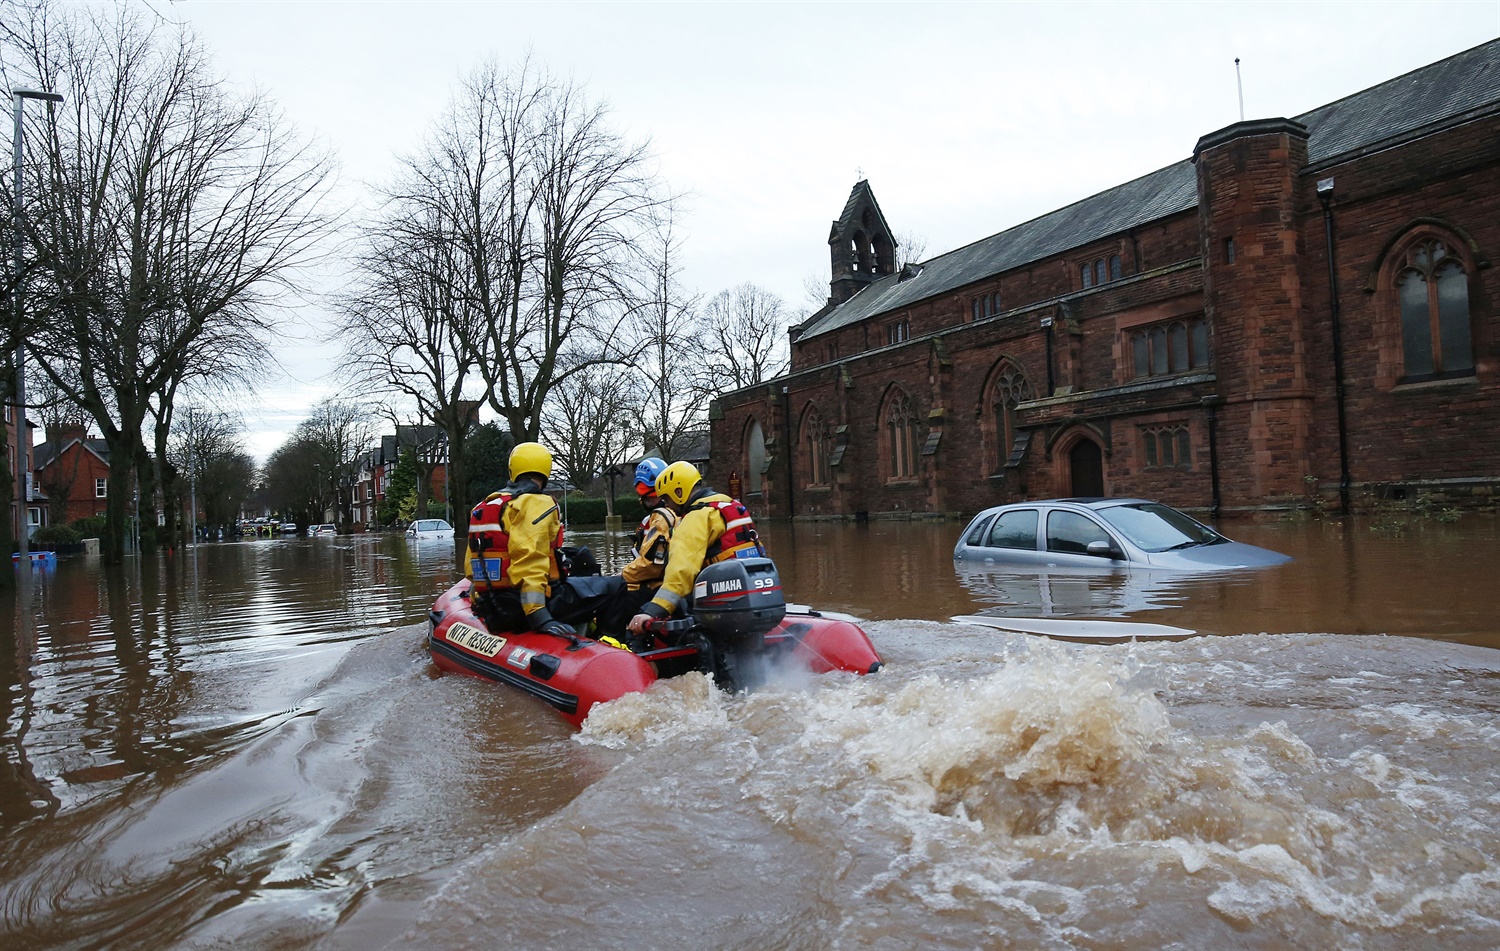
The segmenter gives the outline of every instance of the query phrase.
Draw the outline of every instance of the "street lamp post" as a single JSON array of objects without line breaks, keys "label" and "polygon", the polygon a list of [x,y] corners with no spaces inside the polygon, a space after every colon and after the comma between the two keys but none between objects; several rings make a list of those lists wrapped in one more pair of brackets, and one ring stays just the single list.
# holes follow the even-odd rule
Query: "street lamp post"
[{"label": "street lamp post", "polygon": [[12,91],[14,116],[13,139],[13,178],[14,286],[12,296],[17,337],[15,351],[15,398],[17,427],[16,476],[18,543],[19,558],[24,568],[29,558],[29,522],[28,517],[29,487],[26,438],[26,404],[24,370],[24,334],[20,332],[23,318],[23,216],[24,210],[23,185],[23,109],[26,98],[55,103],[63,102],[63,96],[59,93],[18,88]]}]

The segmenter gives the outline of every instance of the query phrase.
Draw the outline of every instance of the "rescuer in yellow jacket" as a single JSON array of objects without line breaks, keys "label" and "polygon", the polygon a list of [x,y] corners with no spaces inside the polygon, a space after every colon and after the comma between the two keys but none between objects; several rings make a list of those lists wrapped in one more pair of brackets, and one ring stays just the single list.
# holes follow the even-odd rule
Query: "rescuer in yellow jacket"
[{"label": "rescuer in yellow jacket", "polygon": [[604,607],[615,599],[623,585],[617,577],[565,577],[558,553],[562,547],[563,531],[555,501],[543,492],[551,473],[552,454],[537,442],[518,444],[512,451],[509,464],[511,483],[476,506],[470,515],[469,548],[465,574],[472,582],[471,600],[476,611],[493,631],[533,630],[570,638],[578,633],[573,625],[587,624]]},{"label": "rescuer in yellow jacket", "polygon": [[643,634],[647,622],[680,613],[691,593],[698,573],[706,565],[738,557],[763,557],[765,552],[748,511],[742,503],[703,484],[697,468],[684,460],[669,465],[657,478],[656,489],[678,516],[662,581],[654,596],[629,623],[628,629],[631,634]]},{"label": "rescuer in yellow jacket", "polygon": [[[648,457],[639,462],[635,470],[634,485],[638,499],[645,512],[635,533],[631,561],[621,571],[623,589],[615,601],[600,614],[599,628],[624,639],[629,621],[655,593],[665,573],[672,536],[678,517],[656,491],[655,480],[667,467],[667,463],[660,458]],[[640,650],[648,649],[653,645],[649,637],[628,638],[631,649]]]},{"label": "rescuer in yellow jacket", "polygon": [[622,569],[621,575],[628,589],[641,590],[649,587],[653,592],[665,573],[671,539],[677,519],[676,514],[656,491],[655,480],[667,467],[666,461],[649,456],[638,464],[635,471],[635,490],[645,513],[636,531],[633,549],[633,560]]}]

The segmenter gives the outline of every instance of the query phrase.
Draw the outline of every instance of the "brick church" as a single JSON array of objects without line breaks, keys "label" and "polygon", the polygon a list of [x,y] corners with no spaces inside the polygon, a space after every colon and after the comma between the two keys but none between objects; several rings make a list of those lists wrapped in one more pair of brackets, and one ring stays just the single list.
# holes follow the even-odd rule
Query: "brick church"
[{"label": "brick church", "polygon": [[1375,500],[1432,497],[1468,507],[1500,506],[1500,282],[1491,266],[1500,252],[1500,39],[1295,117],[1244,121],[1201,137],[1190,158],[919,264],[897,267],[897,243],[868,182],[858,181],[830,232],[831,278],[828,304],[791,330],[791,366],[785,377],[723,395],[711,408],[711,467],[721,488],[735,487],[758,515],[828,517],[963,513],[1010,501],[1061,496],[1142,496],[1214,516],[1317,505],[1358,510]]}]

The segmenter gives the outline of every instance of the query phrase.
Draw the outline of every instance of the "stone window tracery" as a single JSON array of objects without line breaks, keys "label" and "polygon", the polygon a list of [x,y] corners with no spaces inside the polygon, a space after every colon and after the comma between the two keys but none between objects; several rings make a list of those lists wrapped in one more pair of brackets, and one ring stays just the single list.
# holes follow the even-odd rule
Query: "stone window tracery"
[{"label": "stone window tracery", "polygon": [[1189,431],[1184,425],[1178,425],[1147,427],[1142,429],[1143,453],[1145,467],[1175,467],[1190,468],[1192,463],[1191,446],[1191,439]]},{"label": "stone window tracery", "polygon": [[1198,317],[1187,320],[1177,320],[1135,328],[1129,332],[1131,376],[1136,379],[1166,376],[1208,369],[1210,357],[1208,326],[1206,318]]},{"label": "stone window tracery", "polygon": [[998,472],[1004,467],[1014,444],[1016,435],[1015,410],[1019,404],[1035,398],[1033,389],[1020,368],[1009,360],[1004,360],[991,381],[985,403],[987,415],[986,428],[994,434],[994,442],[990,468],[992,472]]},{"label": "stone window tracery", "polygon": [[803,443],[807,453],[809,486],[828,486],[831,482],[830,469],[831,437],[827,426],[820,413],[815,409],[810,411],[803,424]]},{"label": "stone window tracery", "polygon": [[1469,375],[1474,371],[1467,272],[1462,262],[1441,239],[1427,238],[1411,245],[1401,259],[1395,282],[1399,307],[1404,383]]},{"label": "stone window tracery", "polygon": [[908,480],[916,477],[920,439],[919,422],[908,395],[898,389],[888,401],[883,418],[882,434],[889,480]]}]

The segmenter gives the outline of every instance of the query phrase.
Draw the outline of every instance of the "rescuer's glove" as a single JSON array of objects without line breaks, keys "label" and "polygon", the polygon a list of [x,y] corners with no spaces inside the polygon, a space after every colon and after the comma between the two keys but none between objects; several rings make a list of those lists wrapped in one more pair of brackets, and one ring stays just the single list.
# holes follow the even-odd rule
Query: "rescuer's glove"
[{"label": "rescuer's glove", "polygon": [[542,608],[528,616],[528,620],[533,631],[562,637],[573,638],[576,634],[574,627],[566,623],[554,619],[546,608]]}]

